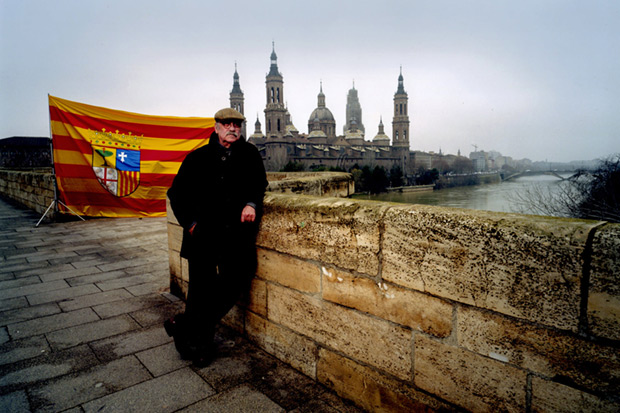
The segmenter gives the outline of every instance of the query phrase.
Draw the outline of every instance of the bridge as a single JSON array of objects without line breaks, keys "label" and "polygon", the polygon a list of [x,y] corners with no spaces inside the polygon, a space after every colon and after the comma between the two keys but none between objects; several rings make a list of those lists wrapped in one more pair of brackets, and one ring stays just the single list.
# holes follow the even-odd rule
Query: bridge
[{"label": "bridge", "polygon": [[[534,171],[528,170],[526,171],[522,171],[511,173],[500,173],[501,178],[502,176],[502,181],[507,181],[516,179],[520,177],[526,176],[543,175],[549,175],[554,176],[563,181],[569,179],[558,174],[558,171]],[[575,171],[559,171],[562,172],[569,172],[574,174],[571,177],[575,175]]]}]

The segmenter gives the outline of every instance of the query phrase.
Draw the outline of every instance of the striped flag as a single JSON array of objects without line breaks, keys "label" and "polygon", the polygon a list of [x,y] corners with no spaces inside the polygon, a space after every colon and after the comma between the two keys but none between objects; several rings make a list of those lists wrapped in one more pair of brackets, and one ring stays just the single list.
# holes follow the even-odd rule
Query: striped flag
[{"label": "striped flag", "polygon": [[[215,122],[213,118],[191,118],[151,116],[98,107],[49,96],[49,103],[54,164],[58,190],[58,199],[78,215],[106,217],[154,217],[166,215],[166,193],[183,160],[188,153],[206,144],[214,128]],[[67,212],[61,203],[59,207],[61,212]]]}]

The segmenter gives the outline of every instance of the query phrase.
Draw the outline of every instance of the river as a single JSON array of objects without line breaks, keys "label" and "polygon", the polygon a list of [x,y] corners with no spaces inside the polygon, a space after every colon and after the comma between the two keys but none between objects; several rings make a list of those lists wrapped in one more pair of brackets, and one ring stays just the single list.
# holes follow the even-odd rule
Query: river
[{"label": "river", "polygon": [[[500,183],[448,188],[439,190],[418,192],[391,192],[374,195],[354,195],[353,198],[416,204],[433,205],[502,212],[534,213],[526,206],[515,205],[515,195],[523,192],[529,188],[537,187],[545,191],[553,191],[557,189],[562,181],[557,177],[549,175],[533,175],[525,176],[513,180],[505,181]],[[572,175],[564,173],[559,175],[566,177]]]}]

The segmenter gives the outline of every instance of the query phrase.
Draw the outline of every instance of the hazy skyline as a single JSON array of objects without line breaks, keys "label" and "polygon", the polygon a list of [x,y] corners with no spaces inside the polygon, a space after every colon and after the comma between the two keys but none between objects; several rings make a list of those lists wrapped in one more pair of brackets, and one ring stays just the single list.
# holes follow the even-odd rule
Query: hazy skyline
[{"label": "hazy skyline", "polygon": [[296,128],[304,134],[322,82],[327,107],[333,112],[339,134],[345,122],[346,96],[354,81],[358,92],[368,141],[376,135],[381,116],[387,133],[391,138],[392,104],[401,65],[408,97],[412,150],[469,154],[476,144],[480,150],[495,150],[512,157],[554,161],[589,160],[620,152],[620,1],[513,1],[388,1],[362,3],[355,1],[238,1],[230,4],[183,0],[174,2],[154,1],[0,0],[0,138],[15,136],[50,136],[47,94],[84,103],[152,115],[209,116],[228,103],[236,61],[251,135],[258,114],[264,132],[265,78],[273,41],[284,80],[284,96]]}]

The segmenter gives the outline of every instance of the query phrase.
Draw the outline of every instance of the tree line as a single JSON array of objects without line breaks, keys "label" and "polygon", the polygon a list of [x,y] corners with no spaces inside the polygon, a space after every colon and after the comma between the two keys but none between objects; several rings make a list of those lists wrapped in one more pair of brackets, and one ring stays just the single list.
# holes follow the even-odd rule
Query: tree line
[{"label": "tree line", "polygon": [[[512,201],[523,209],[546,215],[601,220],[612,222],[620,222],[620,154],[616,154],[600,161],[599,166],[592,170],[580,170],[563,182],[559,190],[554,191],[544,190],[536,186],[514,195]],[[406,177],[400,166],[394,165],[388,170],[381,166],[355,165],[348,170],[336,167],[310,166],[309,171],[338,171],[351,173],[355,183],[356,192],[367,192],[373,194],[385,192],[387,188],[408,185],[423,185],[436,184],[441,174],[473,172],[473,165],[464,158],[460,158],[451,166],[442,163],[431,169],[419,168],[412,176]],[[301,163],[289,162],[281,171],[305,171],[305,166]]]}]

